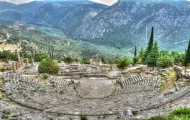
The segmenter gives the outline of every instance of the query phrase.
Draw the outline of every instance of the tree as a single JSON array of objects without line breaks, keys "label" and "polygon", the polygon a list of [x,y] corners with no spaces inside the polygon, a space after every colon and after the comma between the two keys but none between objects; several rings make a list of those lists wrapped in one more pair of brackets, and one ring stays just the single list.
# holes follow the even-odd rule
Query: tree
[{"label": "tree", "polygon": [[68,57],[65,57],[63,61],[66,63],[70,64],[70,63],[74,62],[74,59],[70,56],[66,56]]},{"label": "tree", "polygon": [[48,58],[44,60],[39,64],[38,68],[38,72],[41,73],[47,73],[53,75],[57,75],[59,71],[59,65],[58,67],[57,63],[55,63],[52,59]]},{"label": "tree", "polygon": [[145,53],[142,59],[142,61],[145,65],[147,57],[151,50],[152,50],[154,42],[154,29],[152,26],[151,34],[148,45],[146,49]]},{"label": "tree", "polygon": [[[188,48],[186,52],[184,63],[185,67],[189,66],[187,65],[190,64],[190,39],[189,41]],[[185,70],[186,70],[186,69],[185,68]]]},{"label": "tree", "polygon": [[122,68],[123,69],[129,66],[130,65],[130,61],[126,58],[125,59],[118,61],[117,66],[118,68]]},{"label": "tree", "polygon": [[102,63],[104,63],[105,65],[106,61],[103,55],[101,58]]},{"label": "tree", "polygon": [[161,50],[160,52],[160,56],[169,56],[169,54],[170,56],[169,51],[165,50]]},{"label": "tree", "polygon": [[81,63],[84,64],[90,64],[90,61],[85,58],[82,58]]},{"label": "tree", "polygon": [[142,47],[140,51],[139,52],[139,57],[143,58],[145,51],[143,47]]},{"label": "tree", "polygon": [[187,54],[178,52],[175,51],[172,51],[171,54],[172,57],[174,57],[174,63],[178,65],[180,64],[183,65],[184,64],[185,56]]},{"label": "tree", "polygon": [[19,41],[19,37],[16,35],[11,35],[9,39],[7,41],[8,43],[13,44],[17,44]]},{"label": "tree", "polygon": [[135,45],[134,57],[137,56],[137,47]]},{"label": "tree", "polygon": [[153,47],[148,55],[146,59],[146,62],[148,66],[155,67],[156,66],[156,62],[158,58],[159,54],[159,52],[157,42],[155,42]]},{"label": "tree", "polygon": [[134,57],[133,60],[134,66],[136,64],[138,60],[136,59],[138,59],[137,56],[137,49],[135,45]]},{"label": "tree", "polygon": [[171,67],[174,65],[174,58],[170,56],[160,56],[157,61],[156,64],[158,67],[166,68]]}]

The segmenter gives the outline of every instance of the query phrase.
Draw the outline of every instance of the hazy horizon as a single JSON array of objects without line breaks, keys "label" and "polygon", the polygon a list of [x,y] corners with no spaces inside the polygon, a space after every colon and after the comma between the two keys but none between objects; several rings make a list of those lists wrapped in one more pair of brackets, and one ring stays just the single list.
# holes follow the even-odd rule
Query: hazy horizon
[{"label": "hazy horizon", "polygon": [[[9,2],[15,4],[21,4],[30,2],[35,1],[56,1],[54,2],[59,1],[67,1],[65,0],[0,0],[1,1]],[[90,1],[99,3],[107,5],[111,5],[117,2],[119,0],[88,0]],[[68,0],[71,1],[76,1],[74,0]],[[79,1],[81,0],[77,0]]]}]

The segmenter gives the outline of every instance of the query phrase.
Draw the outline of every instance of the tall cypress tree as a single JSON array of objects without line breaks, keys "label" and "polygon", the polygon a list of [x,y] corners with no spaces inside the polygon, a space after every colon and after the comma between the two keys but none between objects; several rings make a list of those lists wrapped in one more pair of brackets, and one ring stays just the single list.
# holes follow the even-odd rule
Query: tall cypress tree
[{"label": "tall cypress tree", "polygon": [[148,55],[153,47],[154,41],[154,28],[152,27],[150,39],[149,40],[148,45],[145,52],[143,59],[142,57],[142,62],[145,63],[146,63],[146,60]]},{"label": "tall cypress tree", "polygon": [[149,66],[154,67],[156,66],[156,63],[159,55],[159,51],[157,42],[155,42],[153,47],[150,51],[150,53],[148,53],[147,60],[146,61]]},{"label": "tall cypress tree", "polygon": [[190,39],[189,41],[188,48],[187,49],[185,58],[184,63],[185,67],[189,65],[187,64],[190,64]]},{"label": "tall cypress tree", "polygon": [[134,57],[133,60],[134,64],[138,63],[137,62],[137,49],[135,45]]},{"label": "tall cypress tree", "polygon": [[137,53],[137,49],[135,45],[134,57],[136,57]]}]

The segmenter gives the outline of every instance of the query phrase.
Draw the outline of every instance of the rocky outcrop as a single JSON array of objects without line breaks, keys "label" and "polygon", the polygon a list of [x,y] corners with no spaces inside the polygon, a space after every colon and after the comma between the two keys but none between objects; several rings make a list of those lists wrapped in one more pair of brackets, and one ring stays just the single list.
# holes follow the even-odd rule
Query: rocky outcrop
[{"label": "rocky outcrop", "polygon": [[[168,48],[169,47],[178,45],[184,43],[188,42],[188,35],[186,34],[190,29],[189,23],[190,19],[190,7],[189,9],[190,2],[183,2],[185,1],[177,2],[148,2],[137,0],[135,1],[123,0],[106,9],[94,18],[88,21],[84,21],[82,24],[78,26],[72,34],[76,38],[88,40],[95,39],[100,39],[104,41],[100,43],[102,43],[117,47],[124,47],[128,44],[135,45],[142,45],[146,44],[146,41],[149,37],[150,29],[153,25],[155,28],[156,40],[164,47]],[[137,41],[143,41],[141,42],[135,42]]]},{"label": "rocky outcrop", "polygon": [[176,71],[178,79],[180,77],[190,78],[190,74],[184,72],[184,70],[179,66],[175,66],[174,69]]}]

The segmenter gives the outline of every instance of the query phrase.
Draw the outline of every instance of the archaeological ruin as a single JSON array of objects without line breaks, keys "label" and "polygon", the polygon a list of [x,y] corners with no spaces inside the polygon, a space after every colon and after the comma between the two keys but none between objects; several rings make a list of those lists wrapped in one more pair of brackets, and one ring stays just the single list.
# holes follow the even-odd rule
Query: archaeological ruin
[{"label": "archaeological ruin", "polygon": [[[39,120],[56,119],[67,120],[71,119],[75,120],[79,120],[80,115],[85,115],[91,120],[99,120],[103,119],[107,120],[124,119],[128,120],[133,119],[145,119],[157,115],[164,115],[169,113],[174,109],[185,106],[190,106],[189,100],[190,96],[190,89],[188,80],[190,77],[187,73],[185,73],[181,67],[177,66],[173,68],[153,70],[144,65],[139,65],[120,70],[112,65],[103,64],[99,65],[73,64],[65,64],[61,63],[59,64],[60,70],[58,76],[54,76],[46,74],[38,74],[38,64],[32,58],[31,62],[26,58],[26,63],[23,63],[23,59],[18,56],[18,61],[10,63],[12,70],[1,73],[3,83],[1,90],[4,96],[0,100],[0,117],[5,116],[4,111],[9,111],[13,115],[17,115],[17,119],[28,119]],[[172,86],[166,89],[162,86],[171,82],[170,75],[166,74],[172,71],[175,73],[176,78]],[[10,114],[6,116],[10,119],[13,118]]]}]

